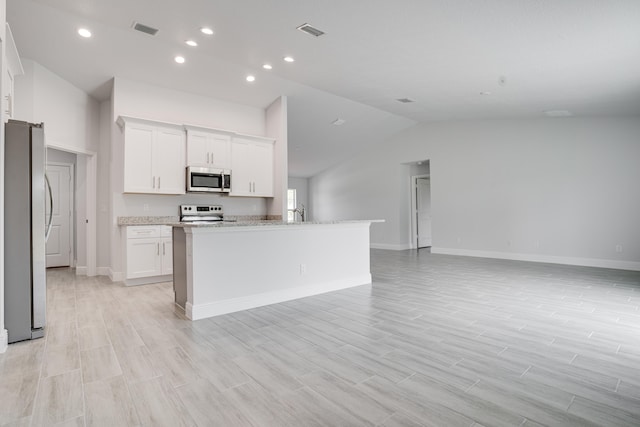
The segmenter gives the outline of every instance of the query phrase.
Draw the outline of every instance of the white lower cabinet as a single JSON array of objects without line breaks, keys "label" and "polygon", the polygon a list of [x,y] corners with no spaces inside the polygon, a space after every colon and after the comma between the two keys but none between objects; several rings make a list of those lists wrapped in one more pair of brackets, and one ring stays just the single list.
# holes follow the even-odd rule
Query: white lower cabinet
[{"label": "white lower cabinet", "polygon": [[172,228],[169,226],[155,225],[147,226],[142,225],[140,226],[128,226],[126,233],[126,280],[127,284],[137,284],[158,282],[167,280],[167,277],[158,277],[157,279],[141,280],[134,280],[132,279],[155,278],[158,276],[165,276],[173,274],[172,237]]}]

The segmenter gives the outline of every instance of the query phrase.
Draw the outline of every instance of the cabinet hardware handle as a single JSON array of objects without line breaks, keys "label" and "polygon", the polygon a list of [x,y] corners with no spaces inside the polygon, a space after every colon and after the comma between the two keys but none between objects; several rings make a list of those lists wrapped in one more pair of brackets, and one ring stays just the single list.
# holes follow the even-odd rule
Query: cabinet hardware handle
[{"label": "cabinet hardware handle", "polygon": [[163,255],[165,255],[165,242],[163,242]]},{"label": "cabinet hardware handle", "polygon": [[157,255],[161,254],[160,253],[160,244],[158,241],[157,246]]},{"label": "cabinet hardware handle", "polygon": [[153,187],[155,190],[155,181],[156,177],[154,175],[153,180]]},{"label": "cabinet hardware handle", "polygon": [[207,153],[207,164],[211,163],[210,162],[209,157],[210,157],[210,153]]},{"label": "cabinet hardware handle", "polygon": [[252,186],[251,188],[251,182],[249,182],[249,191],[251,194],[252,189],[251,191]]},{"label": "cabinet hardware handle", "polygon": [[160,181],[161,177],[158,177],[158,189],[162,188],[161,187]]}]

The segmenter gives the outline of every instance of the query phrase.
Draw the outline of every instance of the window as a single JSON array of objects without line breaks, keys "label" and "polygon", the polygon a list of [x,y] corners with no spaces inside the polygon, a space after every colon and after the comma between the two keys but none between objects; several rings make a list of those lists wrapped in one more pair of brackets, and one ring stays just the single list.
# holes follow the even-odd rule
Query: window
[{"label": "window", "polygon": [[296,219],[296,214],[295,210],[297,205],[296,194],[296,189],[288,189],[287,192],[287,205],[288,219],[287,217],[288,222],[294,222]]}]

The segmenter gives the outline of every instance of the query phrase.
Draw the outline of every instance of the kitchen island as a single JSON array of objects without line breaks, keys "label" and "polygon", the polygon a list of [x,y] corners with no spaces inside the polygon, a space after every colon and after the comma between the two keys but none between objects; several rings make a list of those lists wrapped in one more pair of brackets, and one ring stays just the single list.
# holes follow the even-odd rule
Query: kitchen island
[{"label": "kitchen island", "polygon": [[369,230],[372,222],[384,222],[380,220],[285,223],[280,221],[234,222],[214,224],[173,224],[173,257],[175,301],[189,319],[196,320],[342,289],[371,283],[369,239]]}]

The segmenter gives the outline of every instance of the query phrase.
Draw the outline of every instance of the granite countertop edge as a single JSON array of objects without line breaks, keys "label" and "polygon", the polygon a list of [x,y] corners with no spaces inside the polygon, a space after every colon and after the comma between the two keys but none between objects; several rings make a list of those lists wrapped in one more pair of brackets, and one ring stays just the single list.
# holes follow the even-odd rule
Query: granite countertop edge
[{"label": "granite countertop edge", "polygon": [[290,227],[316,225],[329,225],[350,224],[373,223],[385,222],[385,220],[377,219],[371,220],[346,220],[324,221],[289,222],[278,220],[245,221],[226,222],[218,223],[196,224],[181,223],[171,224],[173,226],[185,228],[222,228],[245,227],[252,227],[275,226]]},{"label": "granite countertop edge", "polygon": [[359,220],[312,221],[300,222],[288,222],[280,220],[240,220],[224,221],[220,223],[192,224],[180,222],[178,217],[170,216],[127,216],[117,218],[117,225],[122,226],[149,225],[163,225],[187,228],[214,228],[237,227],[260,226],[289,226],[312,225],[322,225],[358,223],[375,223],[386,222],[381,219]]}]

